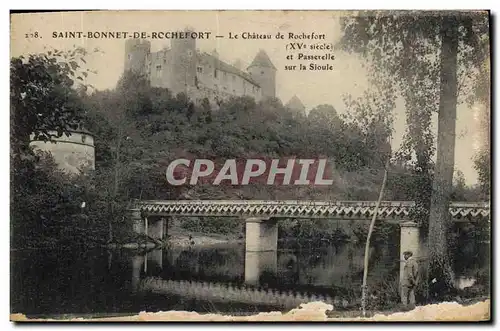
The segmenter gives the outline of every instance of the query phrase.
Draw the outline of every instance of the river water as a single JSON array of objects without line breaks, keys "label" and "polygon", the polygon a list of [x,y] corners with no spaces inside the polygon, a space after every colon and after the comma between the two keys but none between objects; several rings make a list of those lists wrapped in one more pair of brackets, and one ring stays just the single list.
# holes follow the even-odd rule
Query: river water
[{"label": "river water", "polygon": [[[351,243],[335,246],[316,247],[280,244],[278,253],[245,253],[244,244],[225,245],[207,248],[175,248],[138,253],[123,249],[111,251],[105,249],[83,250],[36,250],[11,252],[11,313],[24,313],[30,316],[64,318],[70,315],[93,316],[116,316],[144,311],[151,312],[173,310],[196,311],[201,313],[220,312],[235,314],[249,314],[261,311],[288,310],[310,300],[320,300],[332,303],[338,309],[358,309],[363,268],[363,246]],[[371,301],[397,300],[397,281],[400,265],[398,247],[387,245],[370,250],[370,266],[369,281],[373,290]],[[476,271],[488,266],[488,246],[482,245],[475,254],[474,263],[464,263],[459,252],[455,254],[457,278],[462,286],[474,285]]]}]

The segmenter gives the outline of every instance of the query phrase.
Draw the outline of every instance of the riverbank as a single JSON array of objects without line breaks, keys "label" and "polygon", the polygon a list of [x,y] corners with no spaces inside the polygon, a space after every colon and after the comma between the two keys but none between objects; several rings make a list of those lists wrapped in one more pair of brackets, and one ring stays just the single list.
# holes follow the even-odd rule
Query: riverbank
[{"label": "riverbank", "polygon": [[222,245],[229,244],[244,243],[244,240],[235,238],[231,238],[209,235],[199,235],[195,236],[183,234],[178,234],[176,235],[172,235],[168,240],[168,245],[172,247],[183,247],[181,248],[190,247],[206,247]]},{"label": "riverbank", "polygon": [[177,247],[181,248],[192,247],[209,247],[230,244],[238,244],[236,243],[244,244],[245,240],[243,236],[234,233],[224,234],[200,232],[186,230],[180,227],[172,227],[169,231],[169,236],[167,241],[167,245],[173,248]]},{"label": "riverbank", "polygon": [[238,322],[243,321],[254,322],[267,321],[271,322],[282,321],[290,322],[294,321],[301,322],[319,321],[328,322],[368,322],[372,321],[383,322],[422,321],[459,322],[474,321],[489,321],[491,317],[490,310],[490,299],[470,305],[461,305],[455,302],[446,302],[416,307],[412,311],[386,314],[377,313],[370,317],[351,317],[347,311],[343,316],[329,317],[328,312],[332,310],[334,306],[320,302],[305,303],[286,313],[277,312],[261,313],[250,316],[234,316],[219,314],[200,314],[195,312],[179,311],[172,311],[152,313],[142,312],[134,316],[130,316],[86,319],[78,318],[62,320],[52,319],[28,319],[24,314],[10,314],[10,320],[17,322],[66,321],[83,322],[140,322],[171,321],[182,322],[191,321],[195,322],[202,321],[215,321]]}]

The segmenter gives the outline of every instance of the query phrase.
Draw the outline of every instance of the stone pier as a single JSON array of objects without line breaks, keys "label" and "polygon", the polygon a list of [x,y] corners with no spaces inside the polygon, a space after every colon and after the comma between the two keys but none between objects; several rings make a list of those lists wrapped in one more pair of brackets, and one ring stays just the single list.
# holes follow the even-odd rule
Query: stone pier
[{"label": "stone pier", "polygon": [[144,256],[140,255],[137,255],[132,257],[132,278],[131,283],[132,291],[135,292],[140,282],[141,276],[142,268],[145,262]]},{"label": "stone pier", "polygon": [[153,272],[154,273],[163,269],[163,250],[159,249],[155,249],[146,253],[149,272],[149,273]]},{"label": "stone pier", "polygon": [[148,220],[148,235],[153,238],[156,239],[163,240],[165,236],[164,232],[165,230],[165,221],[163,218],[159,218],[157,217],[153,218],[149,217]]},{"label": "stone pier", "polygon": [[277,276],[277,251],[267,251],[263,252],[247,251],[245,254],[245,283],[250,285],[259,286],[263,274]]},{"label": "stone pier", "polygon": [[133,209],[129,210],[129,216],[131,220],[132,226],[132,228],[135,233],[141,234],[145,233],[145,222],[141,214],[141,210],[137,208],[138,209]]},{"label": "stone pier", "polygon": [[246,236],[245,240],[246,244],[246,252],[262,252],[273,251],[276,255],[277,247],[278,233],[278,229],[276,220],[271,219],[255,218],[247,218],[246,221]]},{"label": "stone pier", "polygon": [[402,281],[404,263],[405,265],[403,254],[406,251],[413,251],[413,258],[419,261],[421,251],[419,226],[416,222],[410,221],[404,221],[400,223],[401,230],[400,245],[400,285]]},{"label": "stone pier", "polygon": [[273,219],[255,218],[248,218],[246,221],[246,236],[245,241],[246,245],[245,260],[245,282],[248,284],[258,286],[261,280],[263,274],[276,276],[277,272],[277,248],[278,232],[277,221]]},{"label": "stone pier", "polygon": [[131,221],[132,225],[133,232],[140,234],[145,234],[155,239],[163,240],[167,236],[168,230],[168,219],[165,217],[152,216],[148,217],[142,217],[140,209],[129,209],[129,217]]}]

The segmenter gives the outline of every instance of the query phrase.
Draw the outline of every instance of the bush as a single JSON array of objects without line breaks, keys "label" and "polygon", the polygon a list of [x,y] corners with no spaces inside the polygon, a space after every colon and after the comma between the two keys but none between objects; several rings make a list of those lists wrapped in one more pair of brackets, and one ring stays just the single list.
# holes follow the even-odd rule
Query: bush
[{"label": "bush", "polygon": [[337,222],[330,220],[307,220],[303,219],[299,220],[288,219],[278,222],[278,235],[280,239],[289,239],[301,241],[321,241],[327,243],[339,243],[347,241],[349,237],[343,228],[337,226]]},{"label": "bush", "polygon": [[222,234],[226,235],[231,234],[241,233],[243,227],[243,223],[239,221],[226,218],[187,218],[181,222],[181,227],[186,230],[194,232]]},{"label": "bush", "polygon": [[[80,175],[70,175],[59,169],[49,153],[29,151],[24,157],[15,158],[11,170],[12,193],[11,198],[11,224],[12,246],[17,248],[64,245],[95,245],[107,243],[108,238],[109,224],[121,219],[126,208],[123,201],[112,201],[108,195],[107,188],[109,184],[104,178],[109,178],[109,174],[98,172],[91,172]],[[113,213],[109,210],[113,205]],[[121,223],[119,228],[124,228]]]},{"label": "bush", "polygon": [[395,277],[391,277],[382,280],[371,287],[368,302],[368,306],[370,310],[390,309],[398,306],[401,300],[400,297],[399,283],[399,279]]}]

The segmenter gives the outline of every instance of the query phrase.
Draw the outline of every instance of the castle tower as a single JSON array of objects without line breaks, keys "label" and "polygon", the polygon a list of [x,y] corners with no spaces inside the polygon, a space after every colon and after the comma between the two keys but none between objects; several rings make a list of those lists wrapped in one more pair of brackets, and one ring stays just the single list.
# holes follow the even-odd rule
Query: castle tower
[{"label": "castle tower", "polygon": [[150,55],[151,44],[149,41],[137,39],[130,39],[125,41],[125,52],[124,71],[132,71],[139,74],[147,74],[147,64],[149,53]]},{"label": "castle tower", "polygon": [[305,107],[299,98],[295,95],[294,95],[285,106],[286,107],[294,111],[305,115]]},{"label": "castle tower", "polygon": [[260,85],[263,98],[268,97],[274,98],[276,95],[276,68],[272,63],[269,57],[264,50],[261,49],[256,56],[250,65],[247,69],[254,80]]},{"label": "castle tower", "polygon": [[[171,68],[170,85],[173,94],[175,95],[182,92],[187,93],[189,89],[195,87],[197,57],[196,48],[196,41],[194,38],[176,39],[171,39],[172,64]],[[192,29],[186,29],[185,32],[192,32]]]}]

